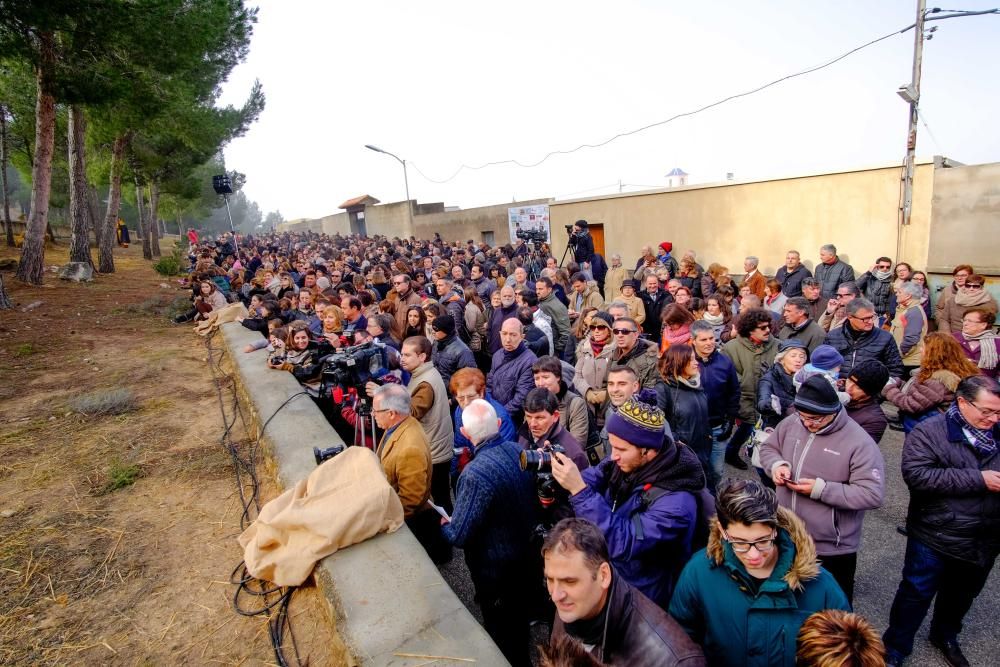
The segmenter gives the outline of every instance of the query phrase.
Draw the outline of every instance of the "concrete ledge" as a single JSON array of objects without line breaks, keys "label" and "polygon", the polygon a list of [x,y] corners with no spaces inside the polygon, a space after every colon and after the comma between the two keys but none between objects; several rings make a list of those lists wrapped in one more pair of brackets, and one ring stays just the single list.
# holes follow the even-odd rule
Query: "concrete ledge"
[{"label": "concrete ledge", "polygon": [[[425,664],[433,658],[398,657],[395,653],[462,658],[465,662],[443,659],[434,660],[435,665],[468,665],[470,660],[489,667],[509,664],[489,636],[473,617],[438,572],[406,525],[391,535],[381,535],[333,554],[317,565],[314,575],[329,603],[336,630],[350,654],[348,664],[410,666]],[[343,442],[307,395],[295,397],[276,413],[283,402],[303,390],[291,374],[268,369],[265,363],[267,351],[261,350],[248,354],[242,351],[247,344],[259,340],[260,335],[234,323],[222,325],[221,338],[242,404],[250,411],[250,428],[256,436],[266,421],[270,419],[260,441],[274,468],[280,488],[285,489],[304,478],[316,467],[311,448]]]}]

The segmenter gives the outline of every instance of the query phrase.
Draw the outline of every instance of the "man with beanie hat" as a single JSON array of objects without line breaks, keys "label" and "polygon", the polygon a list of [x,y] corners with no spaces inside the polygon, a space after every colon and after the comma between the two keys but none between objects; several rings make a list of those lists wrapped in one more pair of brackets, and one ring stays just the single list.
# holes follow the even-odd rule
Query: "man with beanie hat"
[{"label": "man with beanie hat", "polygon": [[589,224],[585,219],[575,221],[569,241],[572,247],[575,261],[580,265],[591,262],[595,252],[593,239],[589,232]]},{"label": "man with beanie hat", "polygon": [[850,399],[845,408],[849,416],[862,427],[875,442],[879,443],[888,425],[887,418],[877,400],[889,379],[889,372],[885,365],[876,360],[866,360],[856,365],[846,380],[844,388]]},{"label": "man with beanie hat", "polygon": [[797,390],[794,403],[797,414],[781,421],[771,436],[760,448],[761,465],[775,482],[779,503],[797,514],[804,522],[815,543],[822,564],[837,580],[850,602],[853,598],[854,579],[865,511],[882,506],[884,491],[884,460],[875,442],[842,408],[837,392],[826,378],[818,375],[808,378]]},{"label": "man with beanie hat", "polygon": [[705,487],[705,476],[697,456],[689,447],[677,445],[665,430],[666,418],[652,402],[656,399],[648,392],[641,392],[628,400],[609,416],[607,426],[612,453],[598,465],[581,472],[568,456],[553,455],[552,470],[556,481],[571,494],[570,500],[577,517],[589,520],[599,527],[607,540],[612,563],[623,578],[663,608],[667,607],[676,581],[692,550],[692,540],[710,512],[713,500]]},{"label": "man with beanie hat", "polygon": [[432,329],[437,342],[432,359],[434,367],[438,370],[445,385],[448,386],[452,376],[459,368],[476,367],[475,357],[470,348],[456,335],[454,318],[450,315],[442,315],[432,320]]}]

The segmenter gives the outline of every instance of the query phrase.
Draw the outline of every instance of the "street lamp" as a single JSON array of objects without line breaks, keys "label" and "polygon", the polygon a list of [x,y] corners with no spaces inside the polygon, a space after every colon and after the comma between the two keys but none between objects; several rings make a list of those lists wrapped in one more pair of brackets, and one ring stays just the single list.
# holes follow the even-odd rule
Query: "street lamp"
[{"label": "street lamp", "polygon": [[408,178],[406,166],[406,161],[398,156],[388,151],[379,148],[370,144],[366,144],[364,147],[375,152],[386,154],[396,159],[402,165],[404,173],[404,182],[407,204],[409,226],[410,228],[410,234],[414,233],[412,208],[408,187]]}]

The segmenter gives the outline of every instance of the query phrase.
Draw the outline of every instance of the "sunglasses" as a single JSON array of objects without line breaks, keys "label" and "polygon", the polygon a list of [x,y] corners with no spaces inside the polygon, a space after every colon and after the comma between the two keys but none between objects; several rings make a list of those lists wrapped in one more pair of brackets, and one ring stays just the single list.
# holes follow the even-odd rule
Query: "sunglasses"
[{"label": "sunglasses", "polygon": [[983,284],[978,284],[966,283],[965,287],[969,288],[970,289],[979,289],[983,288]]},{"label": "sunglasses", "polygon": [[594,331],[598,329],[609,329],[609,327],[605,324],[593,324],[589,325],[589,330]]},{"label": "sunglasses", "polygon": [[637,333],[637,330],[627,329],[621,329],[615,328],[611,331],[616,335],[627,335]]}]

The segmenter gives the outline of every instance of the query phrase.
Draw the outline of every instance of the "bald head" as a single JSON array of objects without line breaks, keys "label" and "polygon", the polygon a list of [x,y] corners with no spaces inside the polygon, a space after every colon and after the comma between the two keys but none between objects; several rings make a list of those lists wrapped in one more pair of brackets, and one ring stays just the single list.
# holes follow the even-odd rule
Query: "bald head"
[{"label": "bald head", "polygon": [[501,342],[504,349],[509,352],[513,351],[520,345],[524,338],[523,327],[518,318],[509,318],[502,323],[500,334]]}]

